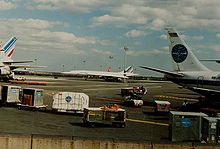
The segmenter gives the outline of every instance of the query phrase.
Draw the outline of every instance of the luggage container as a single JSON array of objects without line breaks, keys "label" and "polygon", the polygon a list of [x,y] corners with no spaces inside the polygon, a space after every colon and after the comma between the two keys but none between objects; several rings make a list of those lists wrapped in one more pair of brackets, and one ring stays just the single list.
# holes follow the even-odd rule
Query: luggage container
[{"label": "luggage container", "polygon": [[89,126],[93,127],[98,124],[111,124],[112,126],[121,127],[125,127],[126,125],[126,112],[125,110],[118,107],[119,106],[108,107],[104,106],[106,107],[94,107],[84,108],[83,119],[83,125],[85,126]]},{"label": "luggage container", "polygon": [[83,113],[83,109],[86,108],[88,108],[89,104],[89,96],[83,93],[71,92],[60,92],[56,94],[53,97],[52,109],[57,111],[60,112],[78,113]]},{"label": "luggage container", "polygon": [[202,134],[201,136],[202,117],[207,117],[207,115],[203,113],[195,112],[184,112],[172,111],[171,110],[169,120],[170,118],[170,131],[169,129],[171,140],[174,141],[201,141],[201,140]]},{"label": "luggage container", "polygon": [[43,100],[43,89],[29,88],[24,88],[22,91],[22,100],[21,104],[18,104],[18,108],[24,108],[24,107],[36,109],[44,109],[48,106],[44,105]]},{"label": "luggage container", "polygon": [[213,117],[203,117],[202,120],[202,138],[205,142],[210,143],[217,143],[217,118]]},{"label": "luggage container", "polygon": [[21,87],[17,86],[5,85],[3,86],[2,87],[1,93],[2,92],[1,96],[2,94],[1,99],[2,99],[1,102],[3,104],[16,104],[22,102],[20,101]]}]

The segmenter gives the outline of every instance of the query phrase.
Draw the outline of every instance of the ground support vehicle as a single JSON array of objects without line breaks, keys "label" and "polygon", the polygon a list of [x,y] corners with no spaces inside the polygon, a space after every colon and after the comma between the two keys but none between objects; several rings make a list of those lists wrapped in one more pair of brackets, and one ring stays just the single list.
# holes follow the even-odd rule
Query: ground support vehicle
[{"label": "ground support vehicle", "polygon": [[122,127],[122,128],[126,126],[126,112],[124,109],[118,108],[120,107],[113,105],[115,106],[107,107],[109,106],[99,107],[94,107],[84,108],[83,119],[83,126],[88,126],[93,127],[99,124],[105,124],[103,125],[109,124],[116,127]]},{"label": "ground support vehicle", "polygon": [[130,96],[135,94],[138,95],[146,95],[147,93],[147,89],[145,89],[142,85],[141,87],[137,86],[133,86],[135,87],[121,88],[121,95],[124,96]]},{"label": "ground support vehicle", "polygon": [[129,96],[125,96],[124,99],[124,105],[128,106],[137,107],[142,107],[143,105],[143,101],[141,96],[133,95]]}]

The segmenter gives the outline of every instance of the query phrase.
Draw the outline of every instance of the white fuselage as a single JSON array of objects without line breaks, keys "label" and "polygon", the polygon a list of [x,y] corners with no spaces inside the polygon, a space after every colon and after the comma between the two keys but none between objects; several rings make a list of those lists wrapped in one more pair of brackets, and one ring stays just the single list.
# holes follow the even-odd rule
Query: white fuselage
[{"label": "white fuselage", "polygon": [[220,72],[210,71],[187,71],[183,72],[177,72],[184,75],[184,77],[173,77],[166,75],[166,78],[169,80],[173,81],[175,83],[188,88],[196,87],[200,87],[208,89],[220,90]]}]

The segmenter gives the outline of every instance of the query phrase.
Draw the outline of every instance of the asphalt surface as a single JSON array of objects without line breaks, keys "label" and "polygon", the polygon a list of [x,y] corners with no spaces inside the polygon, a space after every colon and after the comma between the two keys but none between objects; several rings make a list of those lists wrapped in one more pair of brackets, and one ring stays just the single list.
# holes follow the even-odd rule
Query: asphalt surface
[{"label": "asphalt surface", "polygon": [[[0,133],[32,134],[79,137],[86,138],[107,139],[120,140],[137,141],[170,142],[169,137],[168,125],[169,123],[168,115],[156,115],[150,112],[148,107],[153,100],[156,99],[166,100],[170,101],[174,109],[182,105],[183,101],[186,97],[191,102],[195,102],[199,95],[188,90],[184,89],[179,89],[178,86],[170,82],[162,81],[150,81],[146,80],[138,81],[130,81],[127,83],[107,82],[100,80],[89,80],[70,78],[60,78],[56,79],[48,77],[27,77],[28,80],[35,81],[45,81],[49,83],[46,85],[34,85],[14,84],[12,85],[20,86],[24,88],[37,88],[44,89],[44,104],[51,108],[52,101],[52,97],[55,93],[63,91],[78,92],[85,92],[90,98],[90,107],[97,107],[112,103],[118,104],[128,112],[128,118],[125,128],[116,128],[109,125],[100,125],[93,128],[83,127],[81,126],[82,120],[82,115],[77,115],[53,113],[49,111],[39,111],[19,110],[15,107],[0,107]],[[120,89],[124,87],[143,86],[148,90],[148,94],[142,97],[146,105],[140,108],[131,107],[127,107],[122,104],[123,97],[120,94]],[[11,83],[1,83],[2,85]]]}]

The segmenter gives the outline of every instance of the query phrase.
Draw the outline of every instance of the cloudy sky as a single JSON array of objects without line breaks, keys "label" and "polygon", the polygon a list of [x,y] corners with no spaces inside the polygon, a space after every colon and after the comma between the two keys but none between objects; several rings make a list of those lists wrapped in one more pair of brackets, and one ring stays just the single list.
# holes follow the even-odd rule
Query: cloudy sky
[{"label": "cloudy sky", "polygon": [[[139,68],[140,65],[146,65],[171,70],[171,65],[165,31],[163,27],[170,26],[175,27],[190,46],[193,47],[193,52],[201,59],[220,58],[220,0],[178,0],[110,0],[106,1],[102,0],[0,0],[0,28],[1,34],[0,39],[3,43],[12,36],[16,36],[18,39],[15,52],[13,56],[13,60],[37,60],[37,65],[43,65],[48,66],[43,71],[67,71],[75,69],[106,70],[111,65],[114,72],[124,68],[124,52],[123,47],[128,47],[126,65],[133,65],[141,75],[152,75],[149,71]],[[203,63],[215,70],[220,70],[220,65],[210,62]]]}]

